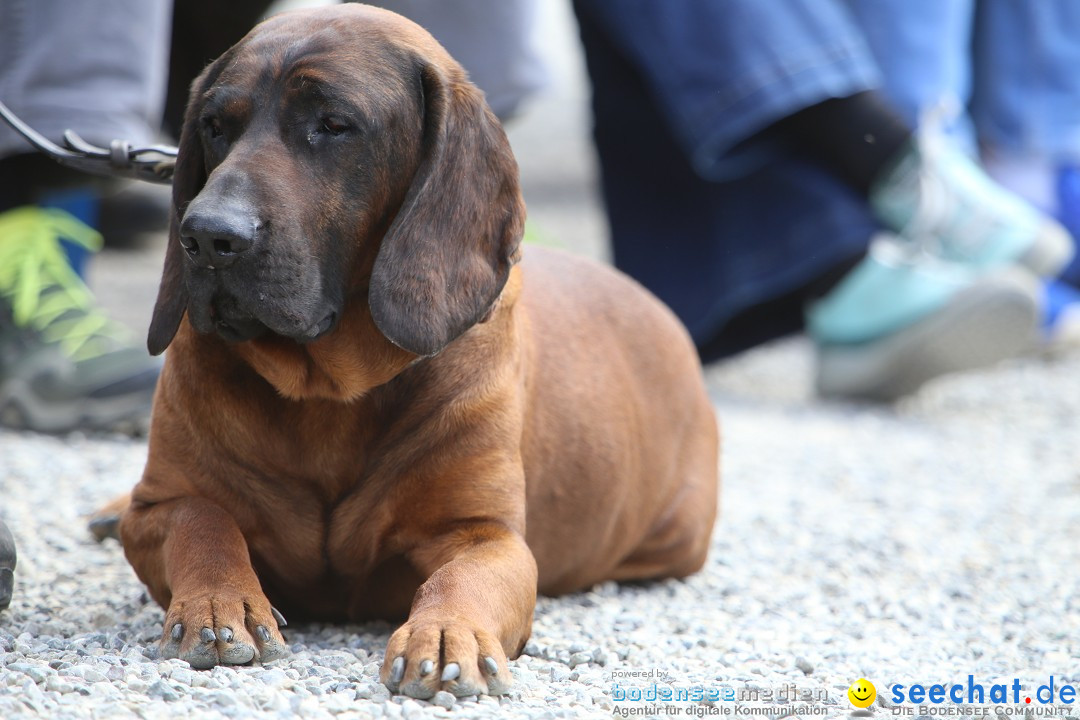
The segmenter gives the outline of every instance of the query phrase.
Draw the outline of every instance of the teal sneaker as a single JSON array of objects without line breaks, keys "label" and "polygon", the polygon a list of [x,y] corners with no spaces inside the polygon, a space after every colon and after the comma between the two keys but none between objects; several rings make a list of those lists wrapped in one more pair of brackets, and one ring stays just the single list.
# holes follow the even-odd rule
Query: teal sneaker
[{"label": "teal sneaker", "polygon": [[939,134],[926,132],[923,137],[914,137],[891,168],[886,169],[870,191],[870,204],[879,221],[904,239],[920,244],[945,259],[985,270],[1016,263],[1043,277],[1055,276],[1068,264],[1074,253],[1073,240],[1064,227],[994,181],[968,156]]},{"label": "teal sneaker", "polygon": [[879,239],[872,243],[870,253],[825,296],[807,308],[807,330],[817,350],[816,387],[821,396],[881,401],[891,401],[913,392],[928,381],[941,375],[986,366],[1023,353],[1037,336],[1040,313],[1038,280],[1028,271],[1010,266],[993,272],[980,272],[969,266],[947,262],[925,254],[915,254],[901,242]]},{"label": "teal sneaker", "polygon": [[117,430],[136,431],[144,429],[161,365],[126,328],[107,318],[95,304],[93,296],[69,265],[60,239],[94,252],[101,247],[101,235],[63,211],[23,207],[0,213],[0,425],[43,432],[66,432],[74,430]]}]

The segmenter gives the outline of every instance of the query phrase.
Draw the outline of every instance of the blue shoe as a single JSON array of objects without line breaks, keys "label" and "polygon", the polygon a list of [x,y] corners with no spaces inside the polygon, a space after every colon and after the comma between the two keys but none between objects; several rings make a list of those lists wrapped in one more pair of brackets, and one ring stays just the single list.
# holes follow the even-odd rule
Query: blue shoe
[{"label": "blue shoe", "polygon": [[1060,281],[1046,281],[1043,286],[1043,298],[1042,305],[1044,309],[1042,323],[1044,349],[1052,349],[1080,344],[1080,290],[1068,283]]},{"label": "blue shoe", "polygon": [[1019,197],[993,181],[972,159],[941,137],[928,133],[924,138],[912,140],[892,167],[886,170],[871,189],[870,204],[877,217],[885,226],[905,239],[919,244],[942,258],[984,270],[1017,263],[1042,277],[1056,276],[1068,263],[1074,254],[1072,238],[1062,225],[1038,211]]},{"label": "blue shoe", "polygon": [[1034,276],[1020,268],[1004,268],[994,272],[980,272],[969,266],[947,262],[924,254],[914,255],[900,242],[879,239],[872,243],[870,253],[837,286],[807,309],[807,331],[815,343],[817,354],[817,391],[823,396],[882,401],[891,401],[915,391],[927,381],[944,374],[990,365],[1023,352],[1036,338],[1039,319],[1039,286]]}]

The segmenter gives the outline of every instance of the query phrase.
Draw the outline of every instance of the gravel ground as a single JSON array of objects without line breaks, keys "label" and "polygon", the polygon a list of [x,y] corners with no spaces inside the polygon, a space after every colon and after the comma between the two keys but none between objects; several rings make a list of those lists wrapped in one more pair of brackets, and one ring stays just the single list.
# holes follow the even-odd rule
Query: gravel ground
[{"label": "gravel ground", "polygon": [[[886,686],[966,680],[968,673],[987,685],[1020,679],[1028,696],[1051,675],[1060,683],[1080,683],[1076,567],[1080,516],[1080,382],[1080,354],[1022,361],[987,372],[943,380],[895,408],[871,408],[814,402],[808,393],[809,351],[803,342],[785,342],[708,371],[725,432],[723,510],[706,570],[685,581],[623,586],[604,584],[587,593],[540,601],[527,653],[511,663],[517,684],[503,699],[436,697],[437,704],[389,697],[376,675],[390,625],[291,627],[292,657],[266,666],[196,672],[180,660],[158,661],[155,648],[164,614],[146,596],[113,540],[98,546],[85,530],[86,513],[136,481],[146,454],[143,442],[111,437],[48,437],[0,432],[0,512],[17,536],[20,552],[15,603],[0,619],[0,718],[375,717],[608,717],[626,710],[692,716],[686,703],[617,700],[619,693],[661,687],[758,689],[759,701],[694,703],[698,713],[760,707],[767,716],[845,716],[853,710],[843,693],[856,678],[868,677],[880,690],[876,715],[888,716]],[[814,696],[809,702],[780,702],[777,695],[792,684]]]}]

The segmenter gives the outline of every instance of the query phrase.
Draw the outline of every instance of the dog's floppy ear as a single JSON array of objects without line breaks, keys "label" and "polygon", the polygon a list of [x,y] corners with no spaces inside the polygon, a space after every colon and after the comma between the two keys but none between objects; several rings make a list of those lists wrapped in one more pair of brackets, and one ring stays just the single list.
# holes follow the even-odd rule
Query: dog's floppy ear
[{"label": "dog's floppy ear", "polygon": [[202,95],[217,76],[215,69],[220,62],[211,66],[193,83],[181,131],[177,158],[173,176],[169,234],[162,277],[149,328],[147,346],[151,355],[159,355],[168,347],[176,333],[187,307],[188,299],[184,280],[186,257],[180,241],[179,228],[184,210],[205,184],[207,177],[203,148],[200,138],[199,119]]},{"label": "dog's floppy ear", "polygon": [[444,69],[425,63],[419,71],[424,103],[423,142],[421,161],[401,208],[381,244],[371,276],[368,305],[377,328],[395,345],[422,356],[432,356],[483,318],[499,296],[518,253],[525,212],[519,188],[517,166],[503,130],[478,91],[457,67]]}]

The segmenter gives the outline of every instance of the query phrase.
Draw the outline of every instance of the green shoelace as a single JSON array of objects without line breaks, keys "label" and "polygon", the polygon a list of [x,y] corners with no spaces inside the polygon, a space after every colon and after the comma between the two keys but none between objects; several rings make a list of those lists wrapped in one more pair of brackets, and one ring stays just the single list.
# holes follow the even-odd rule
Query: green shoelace
[{"label": "green shoelace", "polygon": [[10,305],[16,327],[29,328],[38,333],[44,343],[57,345],[66,356],[77,362],[101,356],[130,341],[126,329],[109,319],[95,306],[93,297],[81,279],[71,267],[60,241],[64,239],[92,252],[99,250],[102,244],[101,235],[63,210],[23,207],[0,214],[0,298]]}]

